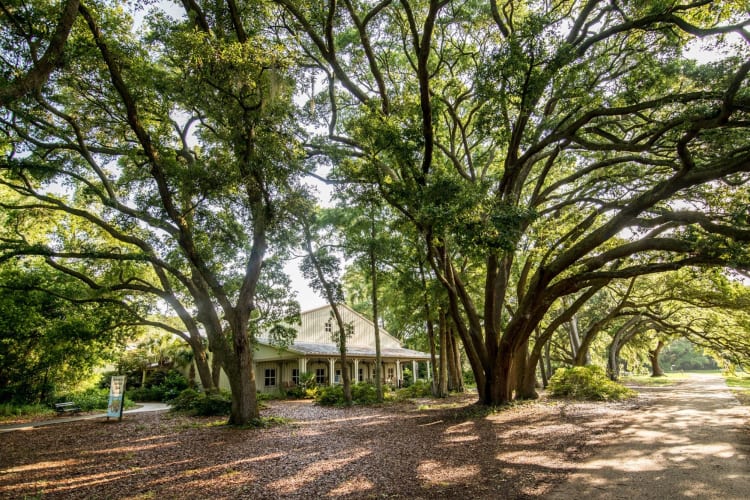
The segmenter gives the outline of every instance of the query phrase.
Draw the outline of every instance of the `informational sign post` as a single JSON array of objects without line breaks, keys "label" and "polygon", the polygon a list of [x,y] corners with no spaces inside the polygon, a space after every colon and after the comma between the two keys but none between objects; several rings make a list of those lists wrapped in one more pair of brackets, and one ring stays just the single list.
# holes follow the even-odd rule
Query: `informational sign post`
[{"label": "informational sign post", "polygon": [[126,376],[112,376],[111,381],[108,406],[107,411],[107,419],[116,417],[121,421],[123,412]]}]

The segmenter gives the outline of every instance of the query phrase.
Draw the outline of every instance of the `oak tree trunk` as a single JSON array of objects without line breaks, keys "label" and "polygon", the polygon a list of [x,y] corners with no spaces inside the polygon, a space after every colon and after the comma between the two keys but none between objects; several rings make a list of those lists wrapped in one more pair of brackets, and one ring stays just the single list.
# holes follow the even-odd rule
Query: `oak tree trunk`
[{"label": "oak tree trunk", "polygon": [[525,400],[538,399],[539,395],[536,389],[537,383],[536,371],[540,360],[537,349],[528,354],[528,341],[525,342],[517,356],[518,357],[524,359],[524,368],[516,385],[516,400]]},{"label": "oak tree trunk", "polygon": [[459,347],[452,328],[447,325],[445,338],[447,355],[448,371],[448,383],[447,390],[453,392],[464,392],[463,378],[461,358]]},{"label": "oak tree trunk", "polygon": [[649,351],[649,359],[651,364],[652,370],[651,377],[660,377],[665,375],[659,363],[659,359],[658,359],[660,352],[665,345],[663,341],[659,340],[655,349]]},{"label": "oak tree trunk", "polygon": [[[431,383],[431,391],[434,397],[445,397],[440,391],[439,382],[441,374],[441,367],[438,363],[436,352],[436,346],[434,324],[430,316],[429,304],[425,301],[424,307],[430,353],[430,362],[432,366],[433,377]],[[442,325],[439,325],[439,335],[442,335]],[[416,372],[413,376],[416,382]],[[441,340],[441,354],[442,352],[442,338]]]},{"label": "oak tree trunk", "polygon": [[[381,374],[381,365],[382,361],[381,350],[381,343],[378,316],[378,297],[377,293],[378,287],[376,259],[374,245],[371,243],[369,251],[372,286],[371,291],[372,309],[374,329],[375,351],[376,355],[375,360],[376,397],[378,402],[383,402],[383,382]],[[375,234],[374,218],[372,219],[371,230],[371,237],[374,242]]]},{"label": "oak tree trunk", "polygon": [[449,333],[445,319],[445,315],[442,311],[439,324],[440,348],[439,369],[437,380],[437,392],[440,397],[444,397],[448,395],[448,374],[449,358],[453,353],[448,350],[448,341]]},{"label": "oak tree trunk", "polygon": [[222,353],[222,357],[228,361],[222,365],[227,375],[232,394],[232,406],[229,421],[229,425],[247,425],[259,417],[259,412],[257,401],[255,372],[253,368],[253,348],[249,338],[247,323],[240,318],[229,318],[232,331],[232,338],[231,347],[225,343],[224,348],[230,347],[232,352]]},{"label": "oak tree trunk", "polygon": [[607,373],[609,377],[612,381],[618,381],[620,376],[619,363],[619,340],[617,336],[613,340],[608,349],[607,369]]},{"label": "oak tree trunk", "polygon": [[513,357],[508,349],[500,349],[494,363],[489,370],[485,370],[485,377],[483,382],[477,381],[477,387],[481,403],[490,406],[497,406],[502,405],[511,401],[513,393],[512,379]]}]

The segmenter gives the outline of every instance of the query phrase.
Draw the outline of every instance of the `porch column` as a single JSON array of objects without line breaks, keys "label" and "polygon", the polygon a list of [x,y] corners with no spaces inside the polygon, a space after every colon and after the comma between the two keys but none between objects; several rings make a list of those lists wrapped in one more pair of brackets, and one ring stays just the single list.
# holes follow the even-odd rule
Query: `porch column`
[{"label": "porch column", "polygon": [[300,375],[303,373],[306,373],[307,369],[307,359],[303,357],[302,357],[298,359],[298,367]]},{"label": "porch column", "polygon": [[400,360],[396,359],[396,379],[395,383],[397,388],[401,388],[401,382],[402,378],[401,373],[401,367]]},{"label": "porch column", "polygon": [[359,359],[355,358],[354,361],[354,375],[355,383],[358,383],[359,381]]},{"label": "porch column", "polygon": [[426,361],[427,374],[427,378],[430,379],[432,378],[431,371],[431,365],[430,361]]},{"label": "porch column", "polygon": [[336,359],[334,358],[329,358],[329,385],[332,386],[334,385],[335,375],[335,363]]},{"label": "porch column", "polygon": [[412,360],[412,367],[413,381],[411,382],[415,383],[417,381],[418,375],[418,364],[416,360]]}]

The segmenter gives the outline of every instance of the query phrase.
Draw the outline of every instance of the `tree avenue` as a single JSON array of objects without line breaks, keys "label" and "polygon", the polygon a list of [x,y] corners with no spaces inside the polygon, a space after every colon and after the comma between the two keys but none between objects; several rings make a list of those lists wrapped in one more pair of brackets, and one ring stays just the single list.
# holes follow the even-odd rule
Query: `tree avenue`
[{"label": "tree avenue", "polygon": [[[298,223],[308,205],[299,179],[324,164],[330,182],[351,184],[388,205],[411,259],[404,271],[421,290],[412,307],[431,329],[436,322],[443,367],[440,392],[460,383],[459,351],[447,341],[458,334],[485,405],[535,397],[536,368],[557,329],[573,325],[586,303],[608,290],[628,290],[633,277],[712,265],[747,270],[749,262],[750,93],[748,89],[750,26],[748,1],[714,2],[495,1],[407,0],[300,2],[292,0],[183,0],[180,18],[172,19],[158,2],[138,28],[116,2],[103,1],[9,3],[2,8],[0,96],[0,179],[4,217],[0,260],[36,254],[57,270],[84,283],[92,296],[153,297],[168,305],[185,327],[173,330],[193,348],[201,382],[208,391],[218,387],[202,339],[228,377],[234,399],[230,423],[245,424],[257,416],[252,337],[259,327],[269,328],[282,343],[298,313],[278,266],[301,231]],[[618,343],[637,329],[619,314],[629,305],[624,297],[578,333],[623,328]],[[724,54],[712,63],[698,63],[684,54],[693,43],[704,43]],[[377,277],[376,255],[388,255],[368,242],[371,278]],[[41,218],[60,223],[41,231],[33,225]],[[377,281],[372,283],[372,305],[377,306]],[[576,361],[585,364],[585,344]]]},{"label": "tree avenue", "polygon": [[[476,378],[482,403],[496,404],[517,398],[535,397],[535,374],[543,343],[529,341],[554,304],[571,297],[563,322],[610,281],[691,266],[747,266],[747,176],[750,162],[748,123],[748,2],[628,2],[621,4],[600,1],[504,2],[401,1],[301,3],[290,0],[274,0],[283,10],[288,36],[302,41],[314,79],[328,82],[314,102],[318,121],[328,132],[308,146],[313,160],[326,152],[338,179],[372,184],[421,233],[433,270],[447,294],[451,314]],[[727,33],[736,34],[734,52],[714,64],[700,65],[682,55],[690,42],[699,39],[719,46]]]}]

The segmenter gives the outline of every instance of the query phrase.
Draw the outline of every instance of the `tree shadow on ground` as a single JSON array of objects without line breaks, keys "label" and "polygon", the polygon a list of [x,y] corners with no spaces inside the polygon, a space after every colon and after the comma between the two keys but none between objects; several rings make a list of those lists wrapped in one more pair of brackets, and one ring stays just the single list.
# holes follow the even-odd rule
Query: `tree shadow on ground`
[{"label": "tree shadow on ground", "polygon": [[314,408],[313,417],[306,416],[312,406],[309,402],[281,402],[277,408],[302,415],[292,424],[266,429],[238,429],[213,425],[214,421],[159,414],[142,414],[113,425],[98,421],[86,421],[2,435],[0,495],[15,498],[43,494],[45,498],[85,498],[115,496],[125,498],[167,497],[296,498],[330,497],[345,498],[409,497],[414,498],[523,498],[541,496],[568,473],[592,436],[612,430],[613,411],[601,412],[597,405],[578,405],[574,411],[562,404],[533,404],[473,418],[465,416],[470,400],[465,399],[463,407],[443,410],[420,410],[408,403],[370,408]]}]

